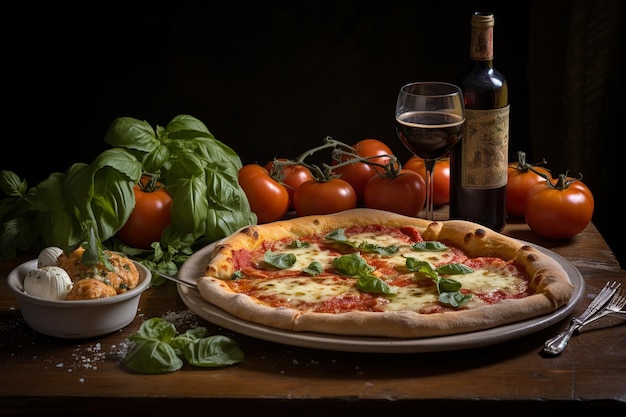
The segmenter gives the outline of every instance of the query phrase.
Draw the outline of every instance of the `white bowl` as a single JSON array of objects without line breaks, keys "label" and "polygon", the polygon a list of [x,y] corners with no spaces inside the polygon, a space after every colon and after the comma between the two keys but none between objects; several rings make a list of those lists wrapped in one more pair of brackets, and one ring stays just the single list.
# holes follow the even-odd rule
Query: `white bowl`
[{"label": "white bowl", "polygon": [[99,336],[114,332],[131,323],[136,316],[141,295],[144,290],[148,288],[151,280],[151,272],[145,267],[137,262],[133,261],[139,273],[139,281],[136,287],[124,293],[110,297],[91,300],[50,300],[34,297],[24,292],[24,280],[29,271],[37,268],[37,259],[33,259],[18,266],[9,273],[7,282],[9,291],[19,300],[21,313],[25,321],[32,329],[47,335],[62,338],[87,338]]}]

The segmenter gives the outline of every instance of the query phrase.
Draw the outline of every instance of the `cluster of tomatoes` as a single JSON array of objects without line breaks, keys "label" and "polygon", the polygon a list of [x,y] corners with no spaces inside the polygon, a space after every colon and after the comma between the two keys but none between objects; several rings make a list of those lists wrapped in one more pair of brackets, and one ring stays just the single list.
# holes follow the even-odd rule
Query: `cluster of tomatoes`
[{"label": "cluster of tomatoes", "polygon": [[[423,160],[416,157],[410,158],[404,165],[400,165],[390,148],[382,141],[375,139],[364,139],[350,146],[350,151],[338,148],[329,164],[330,172],[325,174],[304,163],[295,162],[283,166],[285,159],[270,161],[266,165],[250,164],[243,167],[239,173],[239,182],[248,197],[252,211],[256,213],[260,224],[280,219],[290,210],[294,210],[298,216],[317,214],[327,214],[354,208],[358,205],[397,213],[410,216],[416,216],[424,206],[426,193],[424,177],[425,170]],[[447,204],[449,200],[449,161],[442,159],[436,164],[434,201],[435,205]]]},{"label": "cluster of tomatoes", "polygon": [[[380,209],[415,217],[424,206],[426,193],[424,161],[418,157],[412,157],[402,165],[393,163],[393,153],[385,143],[375,139],[365,139],[352,145],[354,152],[367,161],[344,163],[351,157],[348,153],[331,161],[332,175],[316,176],[307,164],[292,163],[276,169],[277,160],[268,162],[265,166],[254,164],[244,166],[239,172],[239,182],[248,197],[253,212],[257,214],[259,223],[266,223],[283,218],[289,210],[294,210],[298,216],[332,213],[353,208],[360,204],[366,207]],[[518,162],[509,164],[506,197],[507,214],[510,218],[523,218],[530,228],[540,236],[553,239],[564,239],[572,237],[584,230],[591,221],[594,209],[594,198],[588,187],[579,179],[564,175],[553,176],[546,167],[526,163],[524,152],[518,152]],[[440,158],[435,165],[433,202],[435,206],[448,204],[450,191],[450,164],[448,158]]]},{"label": "cluster of tomatoes", "polygon": [[594,197],[588,187],[579,179],[562,174],[555,176],[545,167],[526,163],[524,152],[518,152],[518,161],[508,165],[508,181],[506,191],[506,204],[508,216],[513,217],[524,218],[530,229],[542,237],[554,239],[567,239],[583,231],[591,221],[594,209]]}]

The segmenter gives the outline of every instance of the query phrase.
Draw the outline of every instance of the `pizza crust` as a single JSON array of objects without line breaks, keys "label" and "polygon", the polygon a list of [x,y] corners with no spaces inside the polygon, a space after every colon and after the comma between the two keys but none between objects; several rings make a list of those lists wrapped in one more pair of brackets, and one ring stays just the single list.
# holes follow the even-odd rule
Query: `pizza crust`
[{"label": "pizza crust", "polygon": [[398,311],[382,313],[370,313],[361,311],[339,314],[301,312],[295,319],[293,330],[324,333],[339,335],[388,337],[397,338],[418,338],[442,336],[477,331],[521,321],[539,316],[552,306],[550,300],[541,294],[537,294],[521,300],[508,300],[498,304],[486,305],[474,310],[461,310],[442,313],[428,314],[421,314],[410,311]]},{"label": "pizza crust", "polygon": [[234,293],[222,280],[209,277],[204,277],[198,281],[198,288],[202,296],[205,300],[209,297],[211,303],[232,315],[241,319],[260,324],[284,330],[293,330],[293,324],[299,311],[288,308],[277,308],[266,305],[255,300],[243,294]]},{"label": "pizza crust", "polygon": [[498,257],[506,260],[514,258],[522,245],[519,241],[491,230],[479,225],[467,221],[459,220],[432,222],[423,234],[424,240],[429,240],[447,242],[464,250],[469,257],[474,257],[487,256]]},{"label": "pizza crust", "polygon": [[[245,227],[217,244],[211,260],[205,270],[205,276],[198,279],[198,288],[203,299],[223,309],[233,316],[255,323],[284,330],[316,332],[340,335],[409,338],[440,336],[476,331],[525,320],[552,312],[567,303],[572,295],[574,288],[566,272],[561,265],[552,258],[529,245],[476,224],[460,220],[438,221],[431,222],[423,219],[404,216],[384,211],[369,209],[354,209],[330,215],[307,216],[265,224]],[[440,241],[462,248],[469,257],[497,257],[506,260],[512,259],[525,268],[535,294],[521,299],[509,300],[476,308],[465,308],[444,313],[424,314],[410,311],[366,312],[358,311],[337,314],[308,312],[286,307],[276,308],[245,295],[234,293],[224,281],[231,279],[234,270],[229,260],[239,248],[257,249],[265,242],[290,237],[294,238],[314,234],[327,233],[337,228],[369,224],[379,224],[392,227],[411,226],[419,230],[425,240]]]}]

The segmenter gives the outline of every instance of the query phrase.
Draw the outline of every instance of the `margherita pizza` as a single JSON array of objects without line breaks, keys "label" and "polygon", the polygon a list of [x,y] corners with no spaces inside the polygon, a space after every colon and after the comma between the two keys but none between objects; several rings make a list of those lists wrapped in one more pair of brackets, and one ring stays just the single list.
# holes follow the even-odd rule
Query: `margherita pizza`
[{"label": "margherita pizza", "polygon": [[238,318],[274,328],[296,332],[305,331],[339,335],[374,336],[401,338],[414,338],[448,335],[480,330],[537,317],[554,311],[568,302],[575,289],[563,267],[548,255],[524,243],[473,223],[462,221],[430,221],[372,209],[355,209],[329,215],[313,215],[246,227],[218,243],[202,277],[197,282],[202,298]]}]

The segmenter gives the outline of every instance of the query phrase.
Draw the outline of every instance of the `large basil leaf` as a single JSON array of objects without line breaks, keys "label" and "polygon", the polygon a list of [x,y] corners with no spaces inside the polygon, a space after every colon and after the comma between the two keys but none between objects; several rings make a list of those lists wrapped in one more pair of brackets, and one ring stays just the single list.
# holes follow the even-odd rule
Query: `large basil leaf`
[{"label": "large basil leaf", "polygon": [[[37,221],[40,226],[39,231],[44,242],[48,245],[66,248],[80,241],[81,235],[80,223],[75,216],[74,213],[67,204],[64,195],[64,185],[67,175],[59,173],[54,173],[27,192],[25,199],[30,202],[30,209],[37,212]],[[79,164],[83,168],[87,166],[83,164]]]},{"label": "large basil leaf", "polygon": [[222,367],[235,364],[244,361],[244,354],[233,339],[220,335],[215,335],[195,340],[185,345],[182,351],[185,358],[191,365],[203,367]]},{"label": "large basil leaf", "polygon": [[133,149],[147,153],[155,149],[159,144],[154,130],[148,122],[128,117],[121,117],[114,120],[107,131],[104,137],[104,141],[112,146],[121,147],[128,149]]},{"label": "large basil leaf", "polygon": [[114,235],[124,224],[130,215],[135,205],[133,186],[141,178],[141,164],[127,152],[118,148],[105,150],[88,166],[81,164],[75,164],[68,170],[63,189],[67,207],[73,207],[78,221],[89,220],[95,221],[100,239],[104,241]]},{"label": "large basil leaf", "polygon": [[4,260],[14,258],[17,254],[17,250],[28,250],[34,246],[39,237],[40,228],[33,224],[32,220],[25,217],[20,217],[7,220],[0,224],[0,259]]},{"label": "large basil leaf", "polygon": [[172,346],[165,342],[155,339],[146,339],[137,345],[125,358],[125,363],[128,367],[136,372],[144,374],[155,374],[172,372],[181,369],[184,363],[178,355],[176,351]]},{"label": "large basil leaf", "polygon": [[201,121],[193,116],[181,114],[176,116],[167,124],[166,129],[167,132],[190,131],[194,131],[208,134],[212,137],[214,137],[209,131],[205,124]]},{"label": "large basil leaf", "polygon": [[208,209],[208,202],[206,198],[206,182],[203,176],[180,177],[174,182],[167,186],[167,191],[172,197],[171,211],[172,215],[172,222],[170,226],[182,234],[192,233],[200,227],[204,228],[204,222],[206,218]]}]

